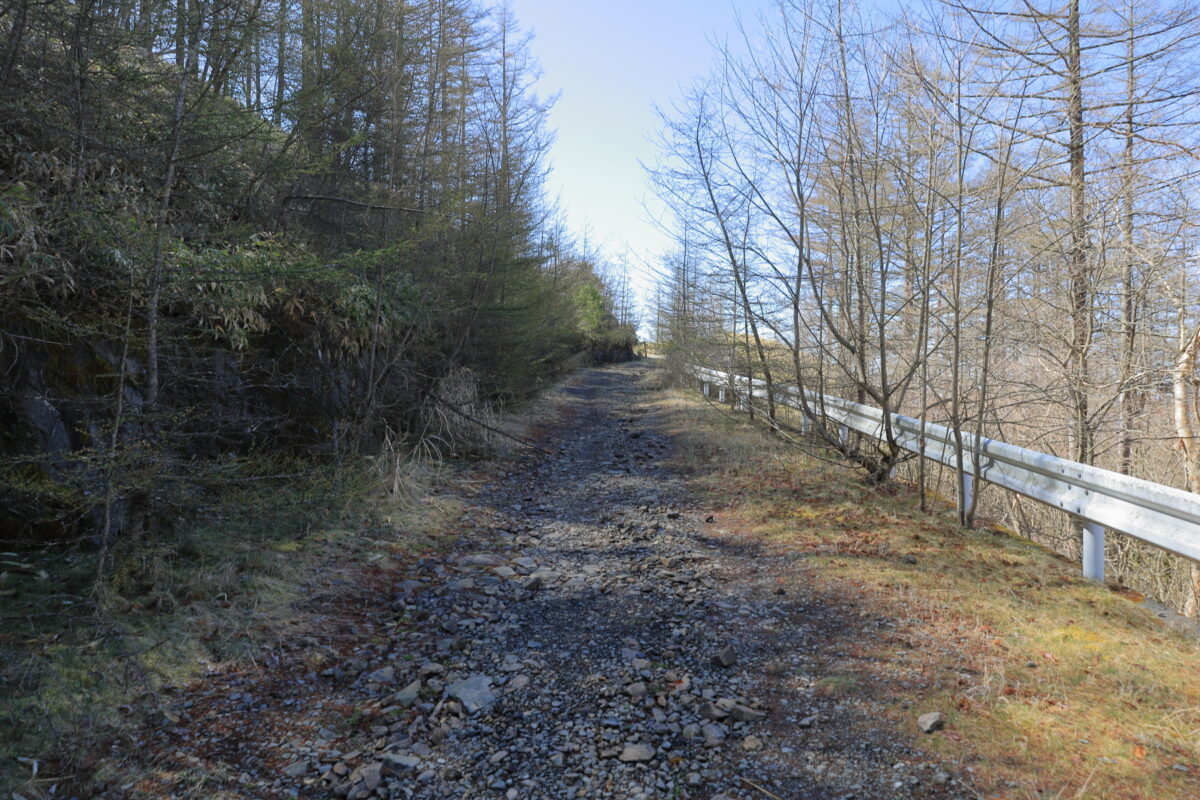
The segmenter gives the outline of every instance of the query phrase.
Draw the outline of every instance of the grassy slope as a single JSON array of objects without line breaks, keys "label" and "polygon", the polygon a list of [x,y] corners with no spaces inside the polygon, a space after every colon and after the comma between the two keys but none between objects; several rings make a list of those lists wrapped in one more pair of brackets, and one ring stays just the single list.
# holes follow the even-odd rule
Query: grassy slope
[{"label": "grassy slope", "polygon": [[[1200,798],[1200,643],[1168,631],[1127,592],[1083,581],[1074,563],[998,528],[958,529],[950,509],[940,503],[931,514],[921,514],[910,486],[888,493],[870,488],[851,470],[801,452],[718,406],[706,406],[696,393],[667,392],[661,402],[675,412],[678,457],[731,533],[795,555],[793,573],[776,578],[782,583],[812,584],[817,592],[859,605],[863,619],[885,619],[856,640],[855,652],[833,666],[824,683],[834,691],[844,686],[890,698],[897,724],[929,747],[963,763],[986,798]],[[949,720],[945,731],[926,738],[915,729],[914,716],[928,710],[941,710]]]},{"label": "grassy slope", "polygon": [[[314,666],[336,655],[330,641],[371,635],[354,607],[376,582],[386,587],[408,560],[449,547],[462,523],[464,510],[491,461],[448,460],[435,465],[407,464],[399,477],[379,474],[371,465],[230,493],[211,517],[182,526],[180,534],[116,554],[97,598],[94,554],[22,553],[19,562],[46,575],[0,567],[0,725],[0,798],[15,790],[30,798],[41,797],[56,784],[86,786],[93,777],[134,781],[143,765],[114,764],[104,760],[105,743],[143,726],[171,721],[172,691],[213,672],[227,674],[304,661]],[[563,396],[553,389],[500,422],[513,435],[536,437],[538,423],[556,414]],[[206,774],[193,775],[196,797],[211,797]],[[493,441],[497,465],[515,443],[502,438]],[[38,776],[32,776],[33,759],[38,760]]]},{"label": "grassy slope", "polygon": [[[442,534],[463,507],[454,494],[432,495],[417,481],[402,502],[383,500],[367,490],[372,479],[365,469],[348,485],[332,487],[322,480],[303,481],[292,487],[272,487],[270,496],[240,493],[228,498],[221,514],[189,526],[168,541],[146,544],[115,556],[106,580],[96,587],[94,554],[22,553],[22,562],[44,571],[45,579],[28,573],[7,581],[14,593],[5,599],[0,624],[0,794],[18,790],[33,798],[75,772],[87,776],[105,743],[147,720],[169,718],[170,691],[210,672],[252,667],[291,649],[293,640],[304,641],[317,616],[299,611],[297,605],[318,587],[354,585],[363,570],[379,560],[434,549],[444,542]],[[46,759],[33,780],[32,763],[16,759]]]}]

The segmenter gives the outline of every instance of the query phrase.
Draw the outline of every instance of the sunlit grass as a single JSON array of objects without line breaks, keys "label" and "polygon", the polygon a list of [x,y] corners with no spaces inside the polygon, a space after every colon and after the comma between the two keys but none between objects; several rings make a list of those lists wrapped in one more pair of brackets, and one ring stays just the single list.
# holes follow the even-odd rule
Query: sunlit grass
[{"label": "sunlit grass", "polygon": [[[843,670],[821,679],[826,691],[864,690],[890,698],[894,725],[920,743],[969,768],[979,789],[989,798],[1200,798],[1200,649],[1196,641],[1172,632],[1124,593],[1083,580],[1073,562],[995,526],[961,531],[944,502],[922,515],[911,487],[889,492],[869,487],[852,469],[804,452],[691,392],[665,391],[659,407],[671,419],[677,457],[731,533],[793,555],[795,587],[890,618],[886,636],[858,640],[857,674]],[[928,737],[916,731],[915,713],[941,710],[949,722],[945,731]]]}]

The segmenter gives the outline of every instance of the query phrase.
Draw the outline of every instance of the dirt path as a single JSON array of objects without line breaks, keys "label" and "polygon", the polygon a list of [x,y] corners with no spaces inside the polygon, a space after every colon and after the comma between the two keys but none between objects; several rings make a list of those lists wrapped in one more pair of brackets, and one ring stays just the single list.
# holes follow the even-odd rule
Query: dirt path
[{"label": "dirt path", "polygon": [[[456,553],[419,562],[368,611],[373,639],[337,665],[272,694],[250,686],[237,696],[272,696],[263,702],[300,709],[318,695],[321,707],[357,716],[349,730],[271,732],[277,740],[224,748],[228,779],[213,797],[570,798],[822,798],[973,797],[956,778],[875,718],[884,700],[821,691],[828,665],[852,656],[854,637],[862,635],[863,620],[775,583],[775,565],[749,545],[731,546],[715,514],[690,499],[685,478],[666,466],[671,444],[640,383],[648,368],[634,365],[586,371],[567,383],[563,412],[539,437],[553,455],[528,450],[474,498]],[[196,711],[172,728],[174,757],[193,760],[186,731],[204,727],[205,714]]]}]

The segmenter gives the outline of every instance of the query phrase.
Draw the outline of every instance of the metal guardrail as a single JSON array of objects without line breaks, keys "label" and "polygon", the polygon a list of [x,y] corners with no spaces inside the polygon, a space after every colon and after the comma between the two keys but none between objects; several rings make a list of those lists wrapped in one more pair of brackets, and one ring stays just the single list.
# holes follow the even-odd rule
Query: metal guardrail
[{"label": "metal guardrail", "polygon": [[[969,504],[976,464],[980,478],[1083,519],[1083,574],[1090,579],[1104,580],[1104,529],[1115,530],[1194,561],[1200,561],[1200,495],[994,440],[962,432],[964,477],[960,490],[960,503]],[[901,448],[955,468],[958,462],[958,450],[953,429],[897,414],[890,415],[894,439]],[[843,439],[848,428],[881,440],[884,430],[882,409],[807,391],[808,410],[842,426]],[[765,398],[767,391],[765,382],[698,367],[693,370],[708,396],[712,385],[718,387],[722,402],[726,394]],[[774,402],[804,412],[798,388],[775,386]]]}]

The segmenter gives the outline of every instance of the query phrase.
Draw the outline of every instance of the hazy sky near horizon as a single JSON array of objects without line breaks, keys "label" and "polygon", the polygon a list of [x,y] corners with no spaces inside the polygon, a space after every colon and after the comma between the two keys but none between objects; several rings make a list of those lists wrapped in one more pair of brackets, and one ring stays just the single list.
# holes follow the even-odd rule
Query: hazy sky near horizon
[{"label": "hazy sky near horizon", "polygon": [[[512,8],[523,30],[534,33],[532,51],[544,71],[536,89],[543,97],[560,93],[548,120],[557,137],[552,152],[553,171],[548,183],[549,194],[559,196],[576,235],[588,231],[590,244],[598,245],[612,263],[627,258],[633,264],[652,260],[670,244],[647,219],[654,211],[653,192],[638,161],[653,164],[657,153],[653,140],[659,125],[653,105],[668,108],[697,76],[708,73],[714,61],[713,42],[736,36],[736,19],[739,14],[750,27],[769,0],[764,0],[732,0],[512,0]],[[644,292],[653,279],[643,274],[634,283]]]}]

